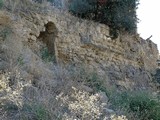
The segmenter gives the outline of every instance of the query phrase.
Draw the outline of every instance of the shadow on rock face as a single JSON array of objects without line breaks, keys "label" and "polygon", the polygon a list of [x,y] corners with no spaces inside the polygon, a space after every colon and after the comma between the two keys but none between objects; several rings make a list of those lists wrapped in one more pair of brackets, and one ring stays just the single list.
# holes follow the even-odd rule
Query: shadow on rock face
[{"label": "shadow on rock face", "polygon": [[45,26],[45,31],[41,32],[40,33],[39,38],[38,36],[38,40],[44,42],[42,43],[46,44],[46,46],[48,50],[49,54],[55,57],[55,62],[57,62],[56,59],[56,51],[57,53],[55,42],[58,32],[58,31],[54,23],[52,22],[48,22]]}]

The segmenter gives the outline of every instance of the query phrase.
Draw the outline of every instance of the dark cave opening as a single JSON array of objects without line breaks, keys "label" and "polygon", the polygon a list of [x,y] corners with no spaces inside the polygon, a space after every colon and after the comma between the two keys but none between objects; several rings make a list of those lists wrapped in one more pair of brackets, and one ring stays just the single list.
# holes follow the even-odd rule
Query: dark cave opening
[{"label": "dark cave opening", "polygon": [[38,40],[43,42],[46,46],[47,51],[46,51],[42,54],[45,54],[46,58],[47,56],[50,57],[54,57],[54,61],[52,62],[57,62],[57,58],[56,51],[57,53],[55,41],[58,33],[58,31],[54,23],[52,22],[47,22],[49,23],[45,24],[45,31],[41,31],[39,36],[38,39]]}]

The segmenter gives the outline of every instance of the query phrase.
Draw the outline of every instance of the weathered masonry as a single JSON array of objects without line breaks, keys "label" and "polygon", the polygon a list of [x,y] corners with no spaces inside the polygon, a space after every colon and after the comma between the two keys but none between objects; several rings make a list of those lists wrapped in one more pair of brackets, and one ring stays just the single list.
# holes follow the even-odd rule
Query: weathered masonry
[{"label": "weathered masonry", "polygon": [[[103,74],[107,75],[109,79],[119,85],[123,86],[125,82],[125,87],[135,86],[147,84],[149,82],[142,82],[145,81],[150,81],[151,79],[150,73],[155,71],[157,64],[156,62],[158,57],[158,52],[156,44],[149,40],[144,40],[137,35],[130,35],[126,33],[121,33],[117,39],[112,40],[109,35],[109,28],[108,26],[90,21],[79,19],[68,14],[55,12],[51,13],[48,13],[48,15],[35,14],[35,13],[27,15],[27,17],[22,15],[23,21],[20,25],[14,28],[23,31],[23,34],[17,33],[20,36],[24,38],[23,41],[28,42],[28,44],[31,49],[36,54],[38,50],[39,50],[43,47],[47,47],[50,53],[56,57],[56,62],[61,63],[73,63],[77,64],[82,63],[88,65],[92,68]],[[39,44],[39,46],[36,45]]]}]

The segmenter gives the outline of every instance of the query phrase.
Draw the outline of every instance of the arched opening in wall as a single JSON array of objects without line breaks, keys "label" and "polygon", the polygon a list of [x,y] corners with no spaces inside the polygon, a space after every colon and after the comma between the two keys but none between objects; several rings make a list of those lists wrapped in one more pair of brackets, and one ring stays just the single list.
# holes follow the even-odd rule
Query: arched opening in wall
[{"label": "arched opening in wall", "polygon": [[56,54],[57,52],[55,42],[58,32],[58,31],[54,23],[52,22],[47,22],[49,23],[45,24],[45,31],[40,32],[40,34],[38,38],[38,40],[43,42],[45,45],[45,47],[41,48],[41,55],[43,60],[48,61],[52,61],[56,63],[57,61],[57,54]]}]

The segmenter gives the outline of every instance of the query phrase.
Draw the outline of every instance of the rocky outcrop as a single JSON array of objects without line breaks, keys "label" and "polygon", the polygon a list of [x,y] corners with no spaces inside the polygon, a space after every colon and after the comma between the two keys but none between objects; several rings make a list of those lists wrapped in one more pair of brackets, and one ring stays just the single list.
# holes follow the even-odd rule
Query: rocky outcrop
[{"label": "rocky outcrop", "polygon": [[108,26],[90,21],[79,19],[70,15],[67,13],[63,13],[55,10],[45,15],[41,14],[33,13],[27,13],[29,14],[21,13],[21,21],[13,21],[12,19],[12,24],[14,31],[17,35],[22,41],[26,45],[38,56],[38,54],[42,47],[47,47],[52,55],[54,55],[56,59],[56,62],[61,63],[83,64],[87,65],[92,69],[96,69],[100,74],[104,74],[108,76],[109,80],[117,84],[117,86],[122,86],[128,89],[132,87],[136,87],[139,86],[143,88],[149,85],[151,80],[151,75],[150,73],[154,72],[157,66],[156,61],[158,56],[158,52],[157,47],[151,40],[144,40],[137,35],[130,35],[126,33],[120,33],[118,39],[111,39]]}]

